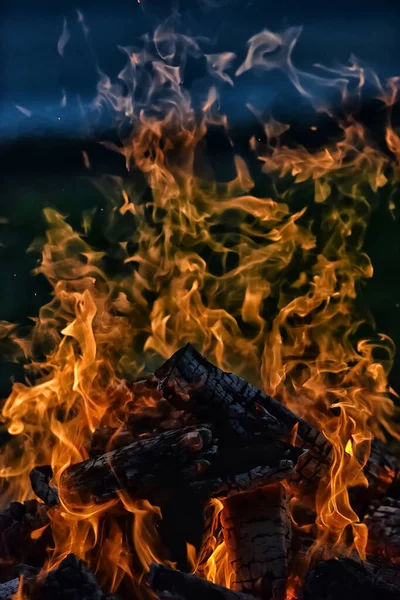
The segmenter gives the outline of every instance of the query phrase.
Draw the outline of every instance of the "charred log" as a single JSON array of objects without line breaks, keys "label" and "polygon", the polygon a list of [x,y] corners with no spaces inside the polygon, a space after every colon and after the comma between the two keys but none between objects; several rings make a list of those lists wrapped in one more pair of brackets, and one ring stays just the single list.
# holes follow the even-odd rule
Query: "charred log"
[{"label": "charred log", "polygon": [[364,521],[368,528],[369,535],[368,546],[371,555],[379,556],[383,556],[392,560],[400,559],[400,500],[396,500],[391,498],[386,498],[381,505],[370,513]]},{"label": "charred log", "polygon": [[226,545],[229,555],[230,563],[235,574],[232,584],[233,589],[251,593],[255,596],[265,599],[281,600],[286,597],[286,588],[289,568],[291,541],[291,524],[288,509],[286,492],[282,484],[275,484],[254,492],[229,499],[224,504],[224,509],[221,515],[221,521]]},{"label": "charred log", "polygon": [[361,519],[364,517],[368,510],[376,508],[394,485],[399,472],[399,465],[397,457],[393,454],[387,446],[378,440],[373,440],[371,444],[371,449],[370,454],[364,469],[364,473],[368,481],[368,488],[362,487],[356,488],[351,491],[351,502]]},{"label": "charred log", "polygon": [[[41,567],[46,557],[46,548],[52,545],[52,535],[49,526],[49,519],[47,513],[47,507],[34,500],[30,500],[23,503],[13,502],[6,511],[0,514],[0,554],[1,560],[0,575],[2,581],[7,581],[14,576],[13,570],[18,563],[27,563],[33,566]],[[45,528],[38,539],[32,539],[32,532]]]},{"label": "charred log", "polygon": [[302,600],[353,600],[358,597],[367,600],[399,600],[400,596],[400,589],[371,574],[364,566],[350,559],[343,558],[338,560],[333,559],[321,562],[307,574],[303,587]]},{"label": "charred log", "polygon": [[0,584],[0,600],[11,600],[17,594],[20,583],[20,578],[15,578],[11,580]]},{"label": "charred log", "polygon": [[86,566],[83,562],[77,559],[75,555],[69,554],[55,570],[49,572],[43,581],[29,582],[26,591],[31,600],[114,600],[114,596],[105,593],[101,590],[95,577]]},{"label": "charred log", "polygon": [[218,600],[251,600],[250,596],[229,589],[212,583],[197,576],[184,573],[153,563],[150,569],[148,580],[149,585],[161,600]]},{"label": "charred log", "polygon": [[258,435],[273,438],[290,433],[296,425],[299,446],[311,448],[321,456],[327,455],[331,449],[328,443],[315,427],[295,415],[284,405],[238,376],[223,371],[211,363],[188,343],[170,358],[155,374],[166,398],[183,410],[196,412],[203,420],[205,414],[214,422],[217,418],[222,434],[227,428],[242,438],[252,439]]},{"label": "charred log", "polygon": [[191,492],[204,499],[234,495],[244,491],[251,490],[285,478],[293,471],[303,451],[280,442],[253,447],[239,448],[219,448],[209,426],[202,425],[181,430],[168,431],[159,435],[141,439],[134,443],[96,458],[69,467],[62,475],[61,482],[62,491],[66,498],[73,500],[102,502],[110,498],[120,490],[126,490],[138,497],[146,497],[151,500],[161,502],[168,496],[168,490],[175,490],[180,487],[189,488]]},{"label": "charred log", "polygon": [[376,558],[368,555],[367,560],[363,563],[365,567],[374,579],[382,580],[396,589],[400,590],[400,564],[392,561],[380,558]]},{"label": "charred log", "polygon": [[57,489],[49,485],[50,481],[54,475],[50,466],[47,465],[36,467],[31,471],[30,476],[31,485],[34,492],[47,506],[51,507],[57,505],[59,501]]},{"label": "charred log", "polygon": [[173,431],[168,431],[159,435],[139,439],[137,442],[69,467],[61,477],[62,492],[73,500],[102,502],[112,497],[120,490],[129,490],[139,496],[150,494],[158,489],[178,483],[179,479],[192,480],[201,470],[210,466],[207,458],[215,452],[211,429],[207,426],[200,426]]}]

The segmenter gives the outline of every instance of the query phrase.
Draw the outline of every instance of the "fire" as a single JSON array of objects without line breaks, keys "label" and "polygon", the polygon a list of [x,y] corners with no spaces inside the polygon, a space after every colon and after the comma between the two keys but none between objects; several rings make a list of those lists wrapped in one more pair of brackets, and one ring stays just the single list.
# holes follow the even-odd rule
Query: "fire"
[{"label": "fire", "polygon": [[[0,471],[4,482],[2,504],[31,497],[29,475],[35,465],[52,464],[55,486],[68,465],[87,459],[91,436],[100,425],[122,429],[126,415],[159,410],[157,392],[149,396],[125,384],[124,377],[139,378],[189,340],[220,367],[244,376],[315,424],[332,444],[334,452],[328,485],[320,485],[316,499],[318,538],[314,552],[327,542],[333,556],[356,549],[363,558],[368,535],[349,502],[349,488],[367,483],[362,471],[373,438],[383,439],[386,432],[399,437],[393,420],[395,411],[387,381],[395,349],[390,338],[373,330],[373,323],[357,301],[360,288],[373,274],[373,266],[362,248],[373,201],[382,189],[397,181],[398,167],[373,143],[365,127],[348,114],[337,119],[342,135],[317,151],[286,145],[281,139],[288,127],[273,120],[265,124],[266,145],[254,138],[250,144],[271,184],[267,195],[255,195],[253,176],[245,160],[237,153],[234,160],[236,176],[228,182],[215,181],[204,150],[207,131],[216,125],[229,140],[229,122],[218,110],[219,89],[247,71],[280,69],[316,108],[334,114],[326,91],[338,89],[345,103],[349,100],[352,77],[358,81],[356,95],[369,76],[388,112],[387,145],[398,160],[400,140],[390,123],[390,111],[400,83],[394,78],[386,86],[355,63],[325,78],[298,71],[290,57],[300,31],[294,27],[281,35],[265,31],[251,38],[244,63],[229,75],[236,56],[231,53],[206,55],[199,41],[161,25],[141,50],[124,49],[128,61],[116,84],[101,72],[93,110],[112,109],[118,126],[128,122],[133,132],[112,148],[125,156],[127,178],[99,177],[96,181],[108,201],[108,219],[104,227],[110,247],[102,251],[90,244],[91,216],[84,215],[81,232],[73,230],[65,216],[46,208],[47,237],[34,243],[43,258],[36,271],[51,283],[54,298],[35,317],[30,334],[23,338],[11,324],[2,324],[1,336],[12,340],[16,357],[29,358],[26,383],[17,382],[2,407],[2,418],[11,437],[0,458]],[[123,495],[102,505],[76,505],[61,496],[61,508],[49,510],[55,546],[49,549],[45,570],[53,569],[71,552],[91,565],[105,587],[114,592],[128,579],[136,589],[153,560],[172,565],[157,533],[160,508]],[[211,86],[203,98],[192,98],[183,83],[186,58],[205,56]],[[214,551],[203,571],[213,582],[229,585],[231,571],[223,541],[216,539]],[[70,36],[66,21],[58,45],[62,55]],[[139,563],[132,565],[130,544],[134,545]],[[312,217],[308,204],[318,203],[317,217]],[[370,326],[368,338],[358,334],[365,323]],[[196,561],[191,549],[189,559],[194,568]],[[121,520],[121,511],[132,518]],[[106,260],[113,258],[112,271]]]}]

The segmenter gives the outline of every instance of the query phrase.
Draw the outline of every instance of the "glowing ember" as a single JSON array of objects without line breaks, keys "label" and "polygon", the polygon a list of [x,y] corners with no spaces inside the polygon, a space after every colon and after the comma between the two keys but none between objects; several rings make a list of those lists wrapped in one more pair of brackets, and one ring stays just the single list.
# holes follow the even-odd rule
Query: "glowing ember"
[{"label": "glowing ember", "polygon": [[[158,414],[163,400],[160,391],[145,384],[132,386],[124,378],[137,379],[155,368],[189,341],[219,367],[240,375],[268,392],[319,429],[334,448],[329,478],[322,478],[314,499],[316,539],[309,556],[322,551],[333,557],[348,555],[355,549],[364,557],[368,531],[349,501],[349,488],[368,485],[363,471],[373,438],[384,440],[387,432],[398,437],[394,419],[395,411],[387,381],[394,351],[390,338],[371,329],[368,339],[358,333],[366,318],[357,301],[358,291],[374,270],[362,248],[375,194],[398,180],[399,168],[373,143],[363,125],[344,112],[338,122],[340,137],[317,151],[286,145],[280,140],[288,127],[272,120],[264,124],[266,144],[253,137],[250,145],[272,181],[267,197],[252,195],[254,185],[250,168],[238,153],[235,157],[236,177],[227,183],[216,182],[210,175],[204,150],[206,134],[211,125],[222,127],[229,138],[229,122],[218,110],[219,86],[231,84],[246,71],[280,69],[318,110],[333,114],[327,91],[339,89],[345,106],[351,103],[351,81],[356,79],[358,95],[366,79],[376,87],[376,94],[388,109],[387,144],[397,160],[400,155],[400,139],[390,123],[390,109],[397,97],[399,79],[383,82],[356,63],[331,72],[326,79],[296,70],[290,56],[300,31],[294,27],[279,35],[265,30],[250,39],[245,60],[240,66],[232,53],[204,54],[199,41],[161,25],[141,50],[124,49],[129,59],[116,84],[101,73],[93,109],[112,108],[117,125],[130,124],[132,132],[116,150],[126,158],[127,176],[123,179],[105,177],[95,180],[108,199],[107,234],[113,241],[114,272],[108,272],[106,253],[88,245],[92,219],[85,214],[81,233],[73,230],[64,217],[51,209],[44,211],[48,226],[46,238],[34,244],[43,256],[36,273],[44,275],[53,287],[53,300],[41,309],[28,337],[21,337],[13,326],[3,323],[0,336],[9,336],[16,348],[15,355],[28,357],[29,383],[15,383],[2,408],[2,418],[11,436],[0,457],[4,508],[12,500],[24,501],[32,496],[29,473],[37,465],[51,464],[54,485],[59,487],[62,474],[71,464],[87,460],[93,434],[99,426],[113,428],[115,444],[129,417]],[[61,506],[49,510],[54,542],[43,570],[54,569],[70,552],[88,563],[104,589],[114,591],[128,584],[145,597],[149,592],[139,584],[153,561],[174,567],[159,537],[160,508],[123,493],[103,504],[71,503],[61,495]],[[184,66],[188,57],[205,57],[211,85],[202,99],[191,98],[184,84]],[[229,586],[232,575],[222,534],[212,540],[214,550],[200,573],[211,581]],[[62,56],[70,36],[66,21],[57,48]],[[303,574],[293,574],[288,598],[292,598]],[[193,547],[188,545],[188,559],[194,572],[198,564]],[[138,185],[136,171],[144,175],[151,197]],[[317,220],[309,214],[308,203],[319,203]],[[39,539],[46,526],[33,532],[32,539]],[[85,166],[90,169],[90,156],[83,154]],[[215,513],[221,512],[222,504],[216,500]],[[132,561],[133,547],[138,560]]]}]

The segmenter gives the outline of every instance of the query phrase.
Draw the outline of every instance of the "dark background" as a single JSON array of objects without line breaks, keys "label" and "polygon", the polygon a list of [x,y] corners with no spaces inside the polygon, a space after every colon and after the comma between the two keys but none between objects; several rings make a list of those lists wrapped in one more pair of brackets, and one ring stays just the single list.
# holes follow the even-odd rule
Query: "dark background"
[{"label": "dark background", "polygon": [[[169,0],[111,1],[82,0],[78,5],[65,1],[5,0],[0,7],[0,86],[0,149],[1,179],[0,216],[8,219],[8,224],[0,223],[0,268],[2,292],[0,296],[0,320],[26,322],[49,297],[49,289],[44,279],[30,276],[38,257],[26,252],[32,240],[44,230],[42,208],[50,205],[71,216],[70,221],[78,225],[82,210],[96,206],[100,211],[105,201],[84,176],[81,151],[88,150],[94,158],[94,169],[100,172],[123,173],[123,164],[115,155],[100,149],[96,142],[101,136],[101,131],[92,131],[89,137],[84,135],[76,98],[78,93],[84,102],[93,96],[97,79],[95,60],[103,71],[114,77],[122,67],[125,59],[117,47],[137,43],[140,35],[153,29],[169,12],[174,5]],[[290,25],[303,25],[304,29],[293,56],[296,66],[309,70],[315,62],[332,65],[337,61],[344,63],[352,53],[367,62],[382,78],[400,74],[400,11],[394,2],[388,0],[372,3],[359,0],[337,0],[333,3],[288,0],[268,1],[209,0],[220,7],[206,11],[199,1],[179,2],[182,18],[193,34],[200,34],[216,40],[216,50],[230,50],[244,58],[246,40],[265,27],[277,32]],[[366,241],[366,250],[371,257],[376,272],[365,290],[365,301],[371,308],[379,330],[390,335],[400,347],[400,222],[390,214],[385,201],[376,207]],[[271,80],[269,85],[254,77],[244,77],[228,98],[230,117],[235,124],[238,143],[245,147],[256,126],[243,107],[248,100],[282,115],[292,123],[292,135],[307,145],[324,142],[332,133],[331,124],[322,122],[317,143],[309,132],[310,117],[303,101],[281,79]],[[378,136],[384,117],[377,105],[366,96],[363,108],[363,117]],[[21,376],[21,368],[3,361],[0,374],[0,397],[8,393],[10,376]],[[64,60],[57,54],[57,42],[62,29],[63,17],[68,17],[73,38],[66,48]],[[80,9],[90,30],[91,49],[85,42],[76,22],[75,7]],[[399,359],[392,373],[392,384],[400,391]],[[59,107],[63,88],[69,99],[66,108]],[[32,112],[32,118],[25,117],[14,105],[19,105]]]}]

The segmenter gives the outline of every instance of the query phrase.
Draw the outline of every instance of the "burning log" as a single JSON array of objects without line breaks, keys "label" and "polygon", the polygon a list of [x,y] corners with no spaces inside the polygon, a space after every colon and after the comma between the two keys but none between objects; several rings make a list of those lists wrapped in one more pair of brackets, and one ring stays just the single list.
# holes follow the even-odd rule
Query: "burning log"
[{"label": "burning log", "polygon": [[223,371],[211,363],[195,349],[190,343],[177,352],[158,369],[155,374],[166,398],[179,408],[196,413],[203,419],[205,415],[220,427],[221,432],[235,432],[240,438],[254,439],[254,435],[276,439],[277,436],[288,434],[297,426],[298,446],[310,448],[320,456],[326,456],[330,451],[330,446],[324,436],[320,434],[316,428],[294,414],[284,405],[238,376]]},{"label": "burning log", "polygon": [[265,599],[281,600],[286,597],[286,587],[289,569],[291,538],[291,524],[288,509],[286,491],[280,483],[262,488],[255,492],[233,497],[225,501],[221,519],[225,541],[229,556],[235,575],[232,585],[233,589],[251,593],[255,596]]},{"label": "burning log", "polygon": [[321,562],[308,573],[304,582],[302,600],[353,600],[356,598],[363,598],[363,600],[399,600],[400,596],[400,589],[373,575],[362,565],[348,558],[342,558],[338,560],[333,559]]},{"label": "burning log", "polygon": [[[34,500],[30,500],[23,503],[13,502],[6,511],[0,514],[0,551],[1,563],[0,576],[3,581],[9,579],[14,575],[13,568],[20,563],[27,563],[33,566],[42,566],[46,556],[46,548],[52,544],[52,537],[50,528],[46,527],[49,523],[47,512],[47,507]],[[32,538],[32,532],[44,528],[37,540]]]},{"label": "burning log", "polygon": [[57,505],[59,501],[58,492],[55,488],[50,486],[49,483],[53,476],[53,472],[50,466],[39,466],[41,467],[36,467],[31,471],[30,476],[31,485],[34,492],[47,506],[51,507]]},{"label": "burning log", "polygon": [[60,564],[55,570],[49,572],[44,580],[38,580],[27,584],[27,590],[30,600],[53,600],[56,598],[59,600],[113,600],[115,596],[105,593],[101,590],[95,577],[86,566],[83,562],[78,559],[75,555],[69,554]]},{"label": "burning log", "polygon": [[399,472],[399,463],[398,459],[387,446],[378,440],[372,440],[370,455],[366,464],[364,471],[368,481],[368,489],[364,491],[364,498],[370,504],[377,505],[387,495],[388,491],[396,479]]},{"label": "burning log", "polygon": [[61,489],[69,496],[79,496],[81,501],[91,501],[102,502],[114,496],[120,490],[129,490],[140,495],[148,491],[166,487],[169,482],[177,483],[178,477],[189,480],[195,477],[197,473],[209,466],[207,458],[215,452],[213,435],[208,425],[177,430],[168,431],[157,436],[145,437],[129,445],[77,464],[70,466],[61,477]]},{"label": "burning log", "polygon": [[398,459],[390,450],[387,446],[378,440],[373,440],[371,444],[371,449],[370,454],[364,468],[364,473],[368,481],[368,488],[362,487],[354,488],[350,494],[352,505],[362,519],[367,512],[374,509],[379,506],[383,499],[394,485],[399,472],[399,466]]},{"label": "burning log", "polygon": [[386,498],[381,505],[368,515],[364,521],[368,528],[369,536],[369,547],[371,554],[379,556],[384,556],[393,560],[400,558],[400,500],[396,500],[391,498]]},{"label": "burning log", "polygon": [[298,459],[304,451],[280,442],[244,448],[219,448],[208,425],[168,431],[159,435],[141,439],[132,444],[97,457],[69,467],[61,477],[62,492],[72,500],[101,502],[107,500],[121,490],[126,490],[138,497],[146,497],[154,501],[161,502],[169,490],[175,490],[180,487],[188,488],[197,496],[206,500],[210,498],[225,497],[261,487],[287,477],[295,468]]},{"label": "burning log", "polygon": [[204,600],[209,598],[215,600],[252,600],[250,596],[212,583],[195,575],[186,574],[154,563],[151,566],[148,581],[149,585],[161,600]]}]

